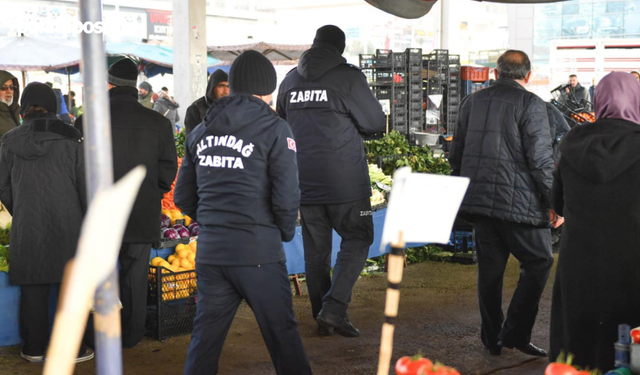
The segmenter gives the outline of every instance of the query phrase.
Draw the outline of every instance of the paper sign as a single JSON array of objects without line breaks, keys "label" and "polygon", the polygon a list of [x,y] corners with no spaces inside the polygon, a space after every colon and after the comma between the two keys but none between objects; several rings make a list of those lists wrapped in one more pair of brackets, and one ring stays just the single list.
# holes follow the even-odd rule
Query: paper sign
[{"label": "paper sign", "polygon": [[382,107],[383,112],[384,112],[386,116],[390,115],[390,100],[388,99],[381,99],[379,101]]},{"label": "paper sign", "polygon": [[442,104],[443,95],[439,94],[434,94],[436,95],[428,95],[428,97],[431,101],[436,107],[436,108],[440,108],[441,102]]},{"label": "paper sign", "polygon": [[401,230],[405,243],[448,243],[455,219],[469,184],[469,179],[464,177],[456,177],[422,173],[411,173],[410,167],[402,167],[395,172],[393,178],[393,184],[386,214],[381,243],[381,251],[385,250],[387,245],[396,242]]}]

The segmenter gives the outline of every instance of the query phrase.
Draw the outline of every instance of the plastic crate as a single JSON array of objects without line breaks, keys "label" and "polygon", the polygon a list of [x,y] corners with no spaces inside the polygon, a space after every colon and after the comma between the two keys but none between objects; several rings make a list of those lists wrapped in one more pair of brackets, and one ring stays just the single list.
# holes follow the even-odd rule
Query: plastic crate
[{"label": "plastic crate", "polygon": [[197,293],[196,271],[192,270],[174,273],[162,267],[149,266],[148,279],[147,308],[146,330],[148,335],[158,340],[165,340],[166,338],[189,334],[193,331],[194,318],[196,313]]},{"label": "plastic crate", "polygon": [[489,83],[488,81],[481,83],[477,83],[472,81],[464,80],[463,80],[461,84],[461,95],[466,96],[485,88],[489,87]]},{"label": "plastic crate", "polygon": [[421,65],[422,61],[422,49],[416,48],[408,48],[405,50],[406,60],[407,60],[407,64],[412,65]]},{"label": "plastic crate", "polygon": [[360,54],[359,57],[359,65],[361,69],[372,69],[374,66],[375,60],[375,56],[370,54]]},{"label": "plastic crate", "polygon": [[485,82],[489,80],[489,74],[490,68],[486,67],[461,66],[461,79],[464,80],[476,82]]},{"label": "plastic crate", "polygon": [[393,104],[392,108],[391,109],[392,113],[397,114],[406,114],[407,108],[408,107],[404,104]]},{"label": "plastic crate", "polygon": [[393,60],[393,64],[394,68],[400,68],[404,70],[406,67],[406,57],[404,54],[400,53],[392,53]]},{"label": "plastic crate", "polygon": [[161,238],[158,242],[153,243],[152,246],[155,249],[171,248],[174,247],[179,244],[189,244],[190,240],[190,238],[184,238],[176,239],[174,240]]},{"label": "plastic crate", "polygon": [[391,125],[392,129],[397,131],[401,134],[407,135],[407,126],[406,122],[399,122]]},{"label": "plastic crate", "polygon": [[435,80],[428,80],[427,83],[427,95],[440,94],[444,93],[443,92],[443,85],[441,81],[437,80],[433,79]]}]

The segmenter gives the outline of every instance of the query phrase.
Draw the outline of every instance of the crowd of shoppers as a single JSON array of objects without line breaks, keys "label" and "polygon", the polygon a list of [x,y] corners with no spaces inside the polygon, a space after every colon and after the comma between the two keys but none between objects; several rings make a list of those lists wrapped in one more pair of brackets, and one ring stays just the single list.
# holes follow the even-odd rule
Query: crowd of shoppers
[{"label": "crowd of shoppers", "polygon": [[[187,134],[184,157],[175,189],[175,204],[201,225],[197,255],[198,299],[196,317],[184,374],[215,374],[227,332],[243,299],[254,312],[277,374],[312,374],[294,313],[282,242],[291,241],[299,211],[311,310],[320,336],[359,337],[360,331],[351,323],[348,312],[353,288],[364,266],[373,235],[369,180],[362,138],[384,131],[386,118],[360,70],[344,60],[345,33],[331,24],[317,30],[313,43],[281,83],[275,112],[270,105],[277,82],[275,68],[264,55],[249,50],[235,59],[228,74],[219,69],[210,75],[205,95],[189,105],[184,122]],[[510,49],[499,57],[495,84],[463,99],[449,157],[453,175],[471,179],[459,215],[475,225],[481,340],[490,355],[501,355],[504,348],[555,360],[562,351],[573,353],[576,364],[592,368],[611,370],[618,323],[640,326],[640,286],[628,277],[640,264],[636,251],[640,204],[633,194],[640,186],[640,127],[640,73],[607,74],[589,93],[573,74],[561,98],[565,102],[593,102],[597,121],[570,129],[561,112],[525,88],[533,71],[526,53]],[[75,101],[43,83],[30,83],[21,95],[17,78],[0,70],[0,198],[13,217],[11,241],[11,283],[21,287],[20,326],[23,342],[20,356],[31,362],[42,362],[48,343],[48,296],[61,282],[64,265],[74,254],[86,205],[82,115],[70,126]],[[115,62],[108,71],[114,176],[117,181],[138,164],[145,165],[147,172],[127,225],[119,255],[119,273],[123,348],[136,347],[145,333],[147,277],[151,246],[159,237],[160,201],[176,177],[177,159],[173,135],[180,106],[164,87],[156,95],[148,82],[138,83],[137,64],[126,58]],[[530,341],[540,302],[553,263],[552,232],[565,222],[553,294],[549,352]],[[511,254],[520,262],[520,279],[505,316],[502,307],[503,274]],[[332,231],[342,237],[335,267],[331,269]],[[89,339],[81,346],[77,362],[94,357]]]}]

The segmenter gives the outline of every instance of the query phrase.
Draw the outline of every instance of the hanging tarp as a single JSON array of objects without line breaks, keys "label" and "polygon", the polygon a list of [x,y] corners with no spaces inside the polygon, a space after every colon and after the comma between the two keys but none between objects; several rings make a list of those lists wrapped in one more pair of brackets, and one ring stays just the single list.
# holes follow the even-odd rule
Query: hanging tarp
[{"label": "hanging tarp", "polygon": [[272,61],[293,61],[298,60],[303,52],[312,47],[308,44],[281,44],[262,42],[255,43],[230,45],[214,46],[208,46],[207,49],[210,55],[219,60],[227,62],[233,61],[236,57],[245,51],[250,50],[254,50],[261,53]]},{"label": "hanging tarp", "polygon": [[[438,0],[364,0],[368,3],[386,12],[402,18],[413,19],[419,18],[427,14],[436,3]],[[482,1],[499,3],[518,4],[547,3],[564,1],[568,0],[472,0],[475,1]]]},{"label": "hanging tarp", "polygon": [[70,66],[79,65],[81,58],[81,50],[79,40],[70,40],[58,38],[49,38],[26,36],[20,36],[18,37],[0,37],[0,69],[12,71],[48,71],[65,68]]}]

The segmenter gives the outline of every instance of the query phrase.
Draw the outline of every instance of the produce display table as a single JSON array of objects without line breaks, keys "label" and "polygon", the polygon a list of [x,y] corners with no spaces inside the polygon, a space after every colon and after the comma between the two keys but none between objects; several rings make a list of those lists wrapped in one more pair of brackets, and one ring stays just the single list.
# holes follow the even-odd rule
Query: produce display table
[{"label": "produce display table", "polygon": [[[305,269],[303,244],[302,235],[302,229],[299,225],[296,229],[294,238],[291,242],[283,243],[284,250],[287,260],[287,267],[289,275],[304,273]],[[376,257],[389,252],[389,247],[384,252],[380,252],[380,246],[385,215],[386,215],[386,208],[373,212],[374,232],[374,241],[369,250],[368,258]],[[335,265],[337,254],[340,248],[341,237],[334,231],[333,233],[332,260],[332,266]],[[166,259],[170,255],[174,253],[174,248],[167,248],[163,249],[152,249],[151,258],[158,256]],[[412,246],[419,246],[423,244],[412,244]]]}]

